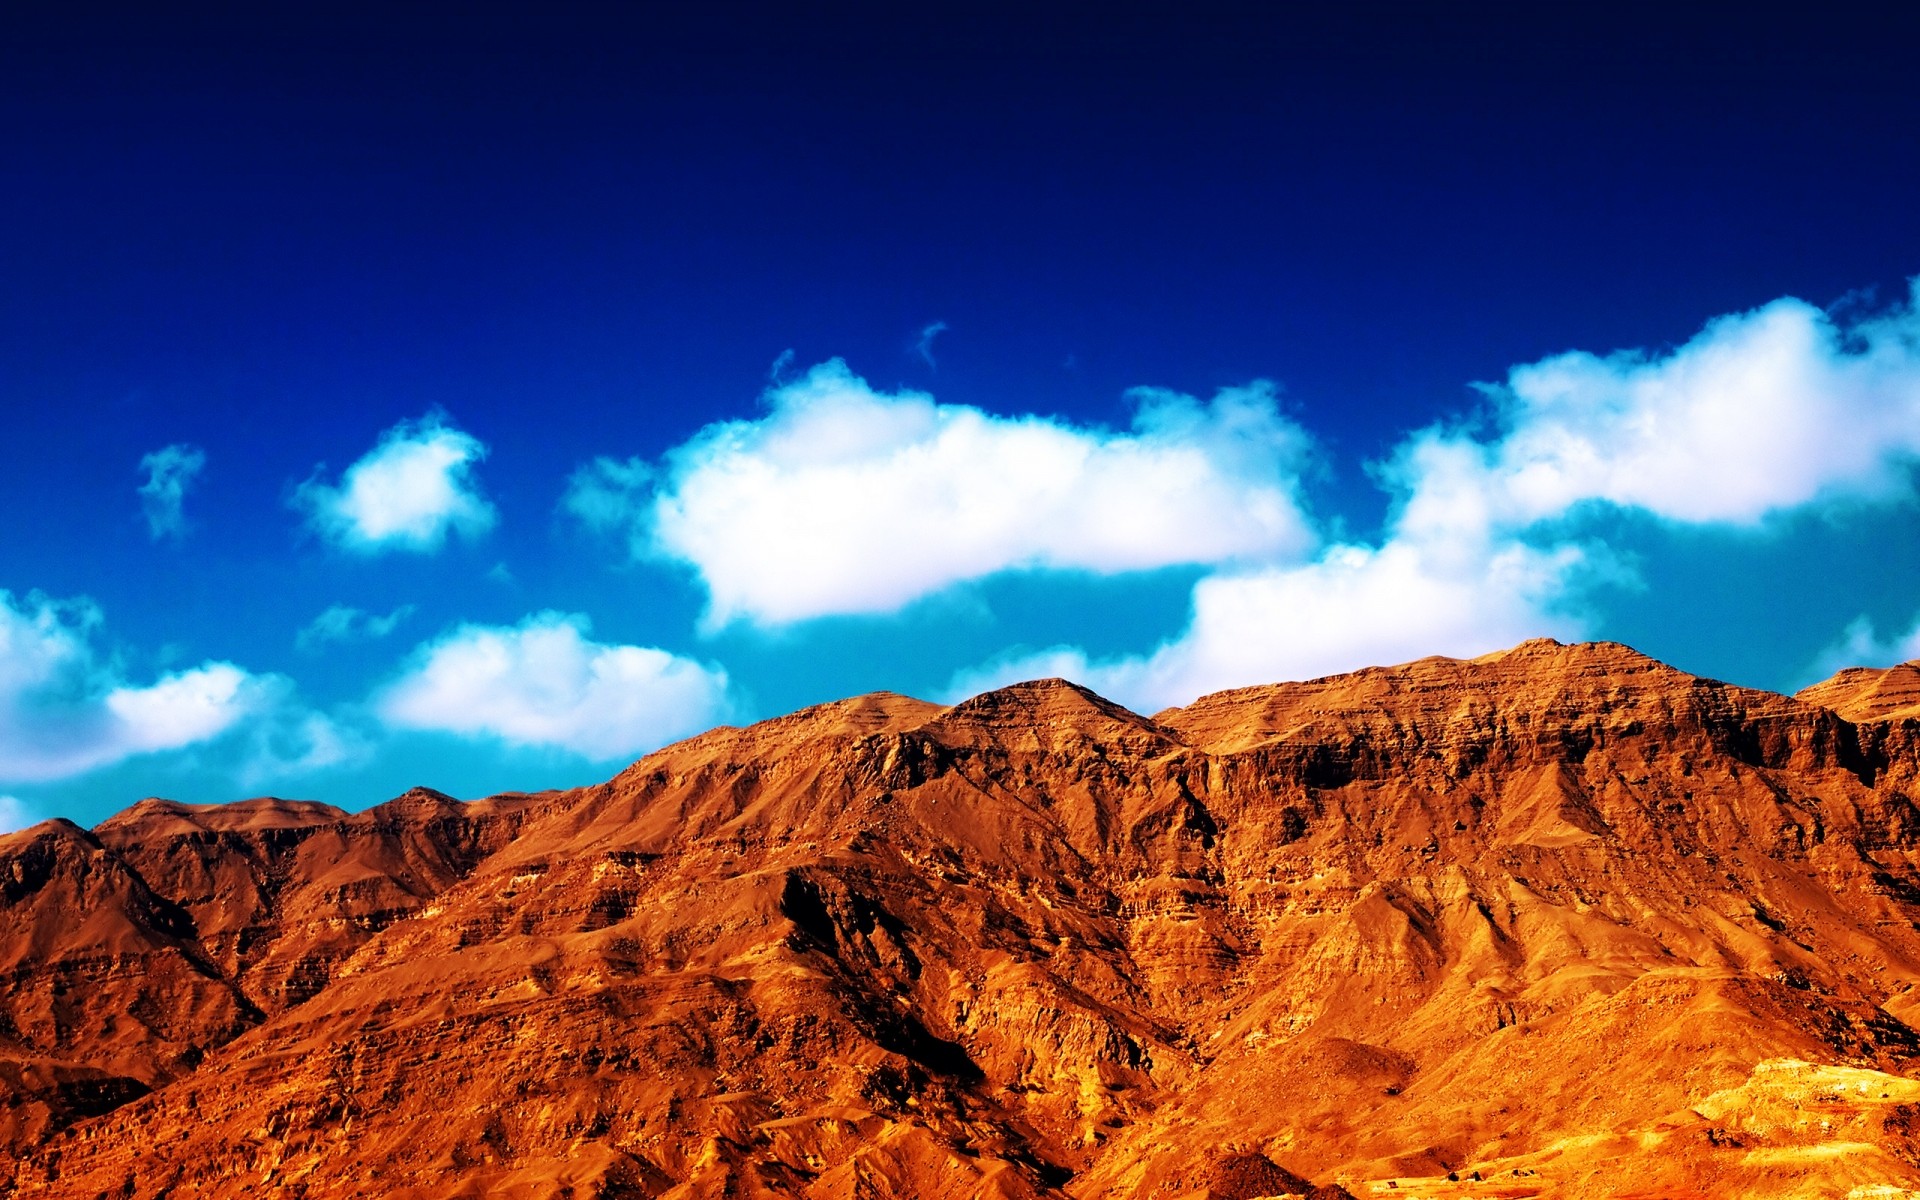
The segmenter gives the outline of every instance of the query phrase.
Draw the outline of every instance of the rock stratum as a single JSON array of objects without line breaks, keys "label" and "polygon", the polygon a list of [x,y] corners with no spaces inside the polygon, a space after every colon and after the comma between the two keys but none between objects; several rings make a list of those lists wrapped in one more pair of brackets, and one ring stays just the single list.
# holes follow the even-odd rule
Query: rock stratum
[{"label": "rock stratum", "polygon": [[0,1191],[24,1197],[966,1197],[1715,1196],[1896,1197],[1920,1186],[1920,668],[1846,672],[1793,698],[1697,678],[1614,644],[1531,643],[1477,660],[1432,659],[1319,680],[1230,691],[1144,718],[1063,680],[1019,684],[948,707],[880,693],[674,744],[597,787],[461,803],[423,789],[359,813],[278,799],[199,807],[148,799],[89,830],[55,820],[0,840]]}]

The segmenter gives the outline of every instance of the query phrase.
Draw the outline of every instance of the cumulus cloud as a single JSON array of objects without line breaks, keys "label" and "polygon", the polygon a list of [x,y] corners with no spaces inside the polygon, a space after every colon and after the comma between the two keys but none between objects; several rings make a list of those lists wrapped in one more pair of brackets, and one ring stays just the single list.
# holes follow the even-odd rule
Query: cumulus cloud
[{"label": "cumulus cloud", "polygon": [[356,607],[337,604],[330,606],[296,634],[296,647],[304,652],[315,653],[332,644],[376,640],[386,637],[416,610],[412,604],[401,605],[385,615],[372,614]]},{"label": "cumulus cloud", "polygon": [[346,469],[336,486],[312,479],[294,491],[293,505],[305,512],[312,528],[338,546],[361,554],[394,550],[429,552],[439,548],[451,532],[473,539],[485,535],[497,521],[497,510],[480,494],[474,468],[488,453],[480,440],[450,425],[442,414],[433,413],[417,421],[403,421],[383,434],[375,448]]},{"label": "cumulus cloud", "polygon": [[70,776],[136,755],[191,746],[222,736],[245,720],[270,708],[281,682],[275,677],[254,675],[230,663],[213,661],[139,685],[125,680],[113,663],[99,656],[94,644],[102,619],[98,608],[86,600],[56,601],[36,593],[19,600],[0,589],[0,781],[40,781]]},{"label": "cumulus cloud", "polygon": [[[1493,403],[1491,428],[1437,427],[1411,435],[1374,474],[1396,496],[1393,513],[1378,543],[1329,545],[1312,562],[1227,568],[1196,583],[1188,628],[1151,653],[1093,661],[1073,646],[1008,657],[956,675],[949,689],[955,695],[1041,674],[1068,674],[1139,708],[1180,704],[1208,691],[1275,680],[1306,678],[1434,653],[1470,656],[1541,634],[1585,636],[1582,602],[1596,581],[1626,578],[1604,547],[1575,540],[1565,519],[1592,506],[1631,510],[1691,526],[1754,526],[1777,514],[1822,504],[1909,496],[1920,445],[1920,289],[1913,301],[1851,325],[1791,298],[1710,322],[1698,336],[1670,352],[1569,353],[1514,368],[1504,385],[1485,389]],[[1822,661],[1892,661],[1920,655],[1920,628],[1883,643],[1868,624],[1856,623]]]},{"label": "cumulus cloud", "polygon": [[1471,472],[1457,472],[1454,482],[1476,488],[1491,517],[1516,526],[1553,518],[1582,503],[1600,502],[1686,523],[1747,525],[1819,501],[1882,498],[1911,491],[1909,466],[1920,452],[1920,290],[1912,302],[1846,327],[1822,310],[1791,297],[1714,321],[1672,353],[1564,354],[1513,369],[1504,385],[1487,390],[1496,403],[1500,435],[1489,441],[1430,433],[1425,440],[1471,461]]},{"label": "cumulus cloud", "polygon": [[[770,627],[833,614],[884,613],[963,581],[1017,569],[1075,570],[1109,574],[1177,565],[1282,560],[1307,552],[1315,538],[1297,499],[1298,474],[1311,449],[1308,437],[1279,411],[1271,384],[1228,389],[1206,402],[1168,391],[1138,390],[1131,430],[1121,433],[1035,416],[1005,418],[915,392],[881,393],[834,360],[767,394],[770,410],[762,419],[712,425],[667,456],[663,477],[646,503],[628,502],[637,551],[690,563],[709,591],[708,627],[739,620]],[[588,469],[593,488],[579,507],[595,512],[621,477],[604,460]]]},{"label": "cumulus cloud", "polygon": [[1003,659],[957,674],[946,690],[952,700],[1018,680],[1057,675],[1079,680],[1113,699],[1148,712],[1229,687],[1279,680],[1312,678],[1374,664],[1401,662],[1436,653],[1469,658],[1536,636],[1580,637],[1586,628],[1579,614],[1567,608],[1570,580],[1602,569],[1587,548],[1570,545],[1541,549],[1514,542],[1443,546],[1399,536],[1379,546],[1335,545],[1311,563],[1210,575],[1195,584],[1190,622],[1184,631],[1150,654],[1094,660],[1068,645]]},{"label": "cumulus cloud", "polygon": [[251,675],[230,663],[215,662],[187,671],[170,674],[145,687],[114,687],[104,698],[104,706],[121,728],[118,748],[128,754],[174,748],[209,739],[225,731],[255,706],[255,697],[246,694],[255,681]]},{"label": "cumulus cloud", "polygon": [[206,457],[203,450],[187,443],[171,444],[141,458],[140,469],[146,473],[146,479],[137,490],[152,539],[180,538],[187,530],[183,509],[185,494],[205,465]]},{"label": "cumulus cloud", "polygon": [[590,625],[584,616],[542,612],[508,627],[467,624],[417,649],[405,672],[375,699],[376,712],[392,727],[498,738],[511,745],[557,747],[598,761],[627,757],[713,725],[727,709],[727,677],[723,670],[649,647],[600,644],[589,639]]}]

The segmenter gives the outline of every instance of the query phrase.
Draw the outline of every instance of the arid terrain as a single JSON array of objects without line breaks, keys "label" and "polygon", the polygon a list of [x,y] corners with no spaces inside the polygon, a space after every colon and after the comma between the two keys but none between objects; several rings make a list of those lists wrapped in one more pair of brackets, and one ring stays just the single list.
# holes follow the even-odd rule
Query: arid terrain
[{"label": "arid terrain", "polygon": [[1020,684],[947,707],[889,694],[864,696],[668,746],[598,787],[460,803],[424,788],[362,812],[270,798],[209,807],[143,800],[91,830],[54,820],[0,839],[0,1192],[26,1197],[1128,1197],[1901,1197],[1920,1184],[1920,669],[1850,670],[1793,698],[1693,677],[1617,645],[1534,642],[1471,662],[1442,659],[1219,694],[1146,718],[1060,680]]}]

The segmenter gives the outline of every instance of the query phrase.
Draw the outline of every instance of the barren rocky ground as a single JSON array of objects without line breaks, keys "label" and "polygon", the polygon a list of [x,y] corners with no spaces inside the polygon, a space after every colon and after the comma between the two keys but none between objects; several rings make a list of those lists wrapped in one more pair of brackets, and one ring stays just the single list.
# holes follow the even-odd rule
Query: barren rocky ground
[{"label": "barren rocky ground", "polygon": [[460,802],[422,789],[360,813],[271,798],[210,807],[144,800],[91,830],[55,820],[0,839],[0,1188],[18,1196],[781,1197],[1725,1196],[1896,1197],[1920,1186],[1920,954],[1920,670],[1848,671],[1793,698],[1696,678],[1614,644],[1529,643],[1473,662],[1442,659],[1214,695],[1146,718],[1060,680],[1017,685],[948,707],[881,693],[671,745],[596,788]]}]

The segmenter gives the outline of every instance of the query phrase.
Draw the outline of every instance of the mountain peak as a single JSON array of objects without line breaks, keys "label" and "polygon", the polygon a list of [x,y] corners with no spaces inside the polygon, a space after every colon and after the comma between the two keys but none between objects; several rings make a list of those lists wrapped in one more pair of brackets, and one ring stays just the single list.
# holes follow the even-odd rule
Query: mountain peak
[{"label": "mountain peak", "polygon": [[1602,640],[1565,643],[1550,637],[1526,639],[1512,647],[1466,660],[1477,664],[1554,662],[1567,664],[1600,665],[1618,669],[1644,669],[1650,667],[1671,671],[1675,669],[1623,643]]},{"label": "mountain peak", "polygon": [[214,804],[190,804],[152,796],[108,818],[97,830],[138,830],[161,837],[189,829],[208,831],[285,828],[290,829],[338,821],[348,816],[344,809],[317,802],[264,797]]},{"label": "mountain peak", "polygon": [[1005,685],[973,696],[948,708],[943,716],[950,721],[973,721],[990,724],[1087,717],[1137,722],[1141,718],[1083,685],[1057,676]]},{"label": "mountain peak", "polygon": [[1067,749],[1092,743],[1124,744],[1136,749],[1172,742],[1168,734],[1151,720],[1105,698],[1085,686],[1056,677],[1014,683],[982,693],[956,704],[927,723],[926,729],[935,736],[957,744],[976,742]]},{"label": "mountain peak", "polygon": [[1920,661],[1911,661],[1884,668],[1853,667],[1844,669],[1828,679],[1795,692],[1797,699],[1828,708],[1846,720],[1857,722],[1920,719]]}]

